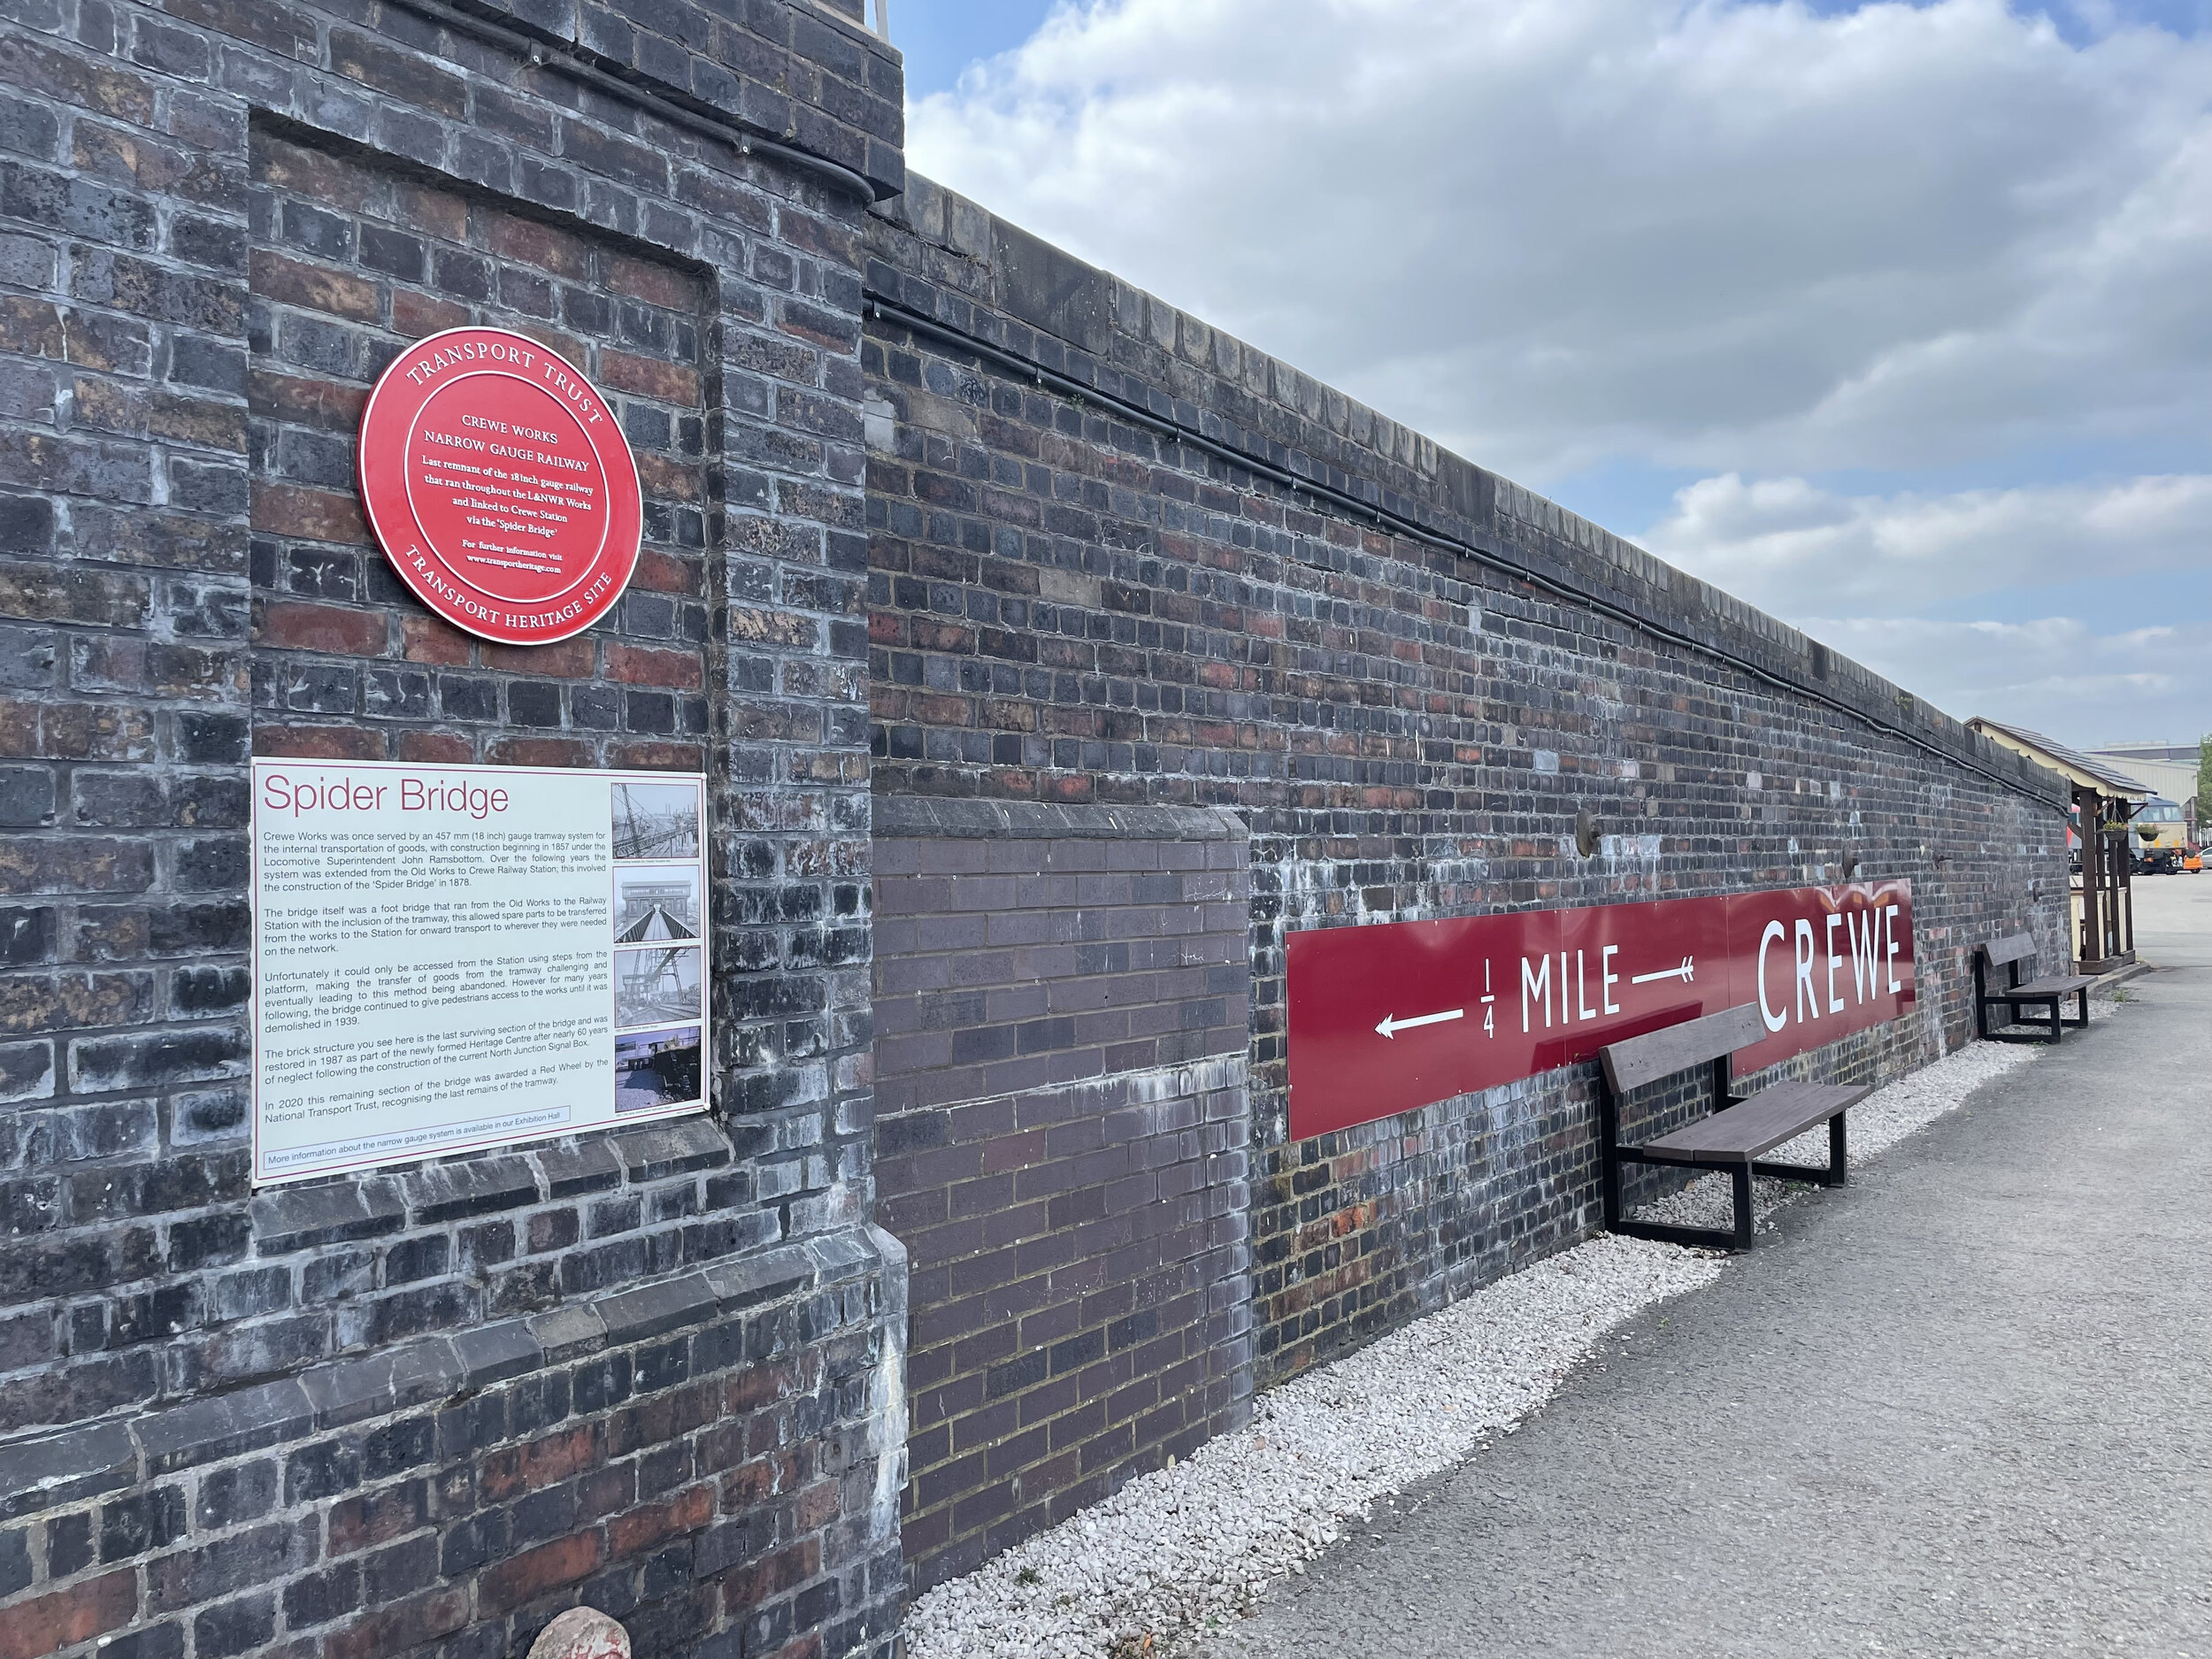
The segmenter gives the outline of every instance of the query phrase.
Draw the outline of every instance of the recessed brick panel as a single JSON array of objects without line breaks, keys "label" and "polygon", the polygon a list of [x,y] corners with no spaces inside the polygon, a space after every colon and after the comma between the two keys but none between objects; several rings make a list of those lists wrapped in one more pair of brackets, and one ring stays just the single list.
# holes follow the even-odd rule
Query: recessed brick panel
[{"label": "recessed brick panel", "polygon": [[1211,813],[1002,809],[963,812],[972,803],[879,802],[877,856],[878,1176],[881,1219],[910,1249],[912,1320],[904,1546],[918,1587],[952,1577],[1242,1419],[1251,1384],[1247,1316],[1247,870],[1242,826]]}]

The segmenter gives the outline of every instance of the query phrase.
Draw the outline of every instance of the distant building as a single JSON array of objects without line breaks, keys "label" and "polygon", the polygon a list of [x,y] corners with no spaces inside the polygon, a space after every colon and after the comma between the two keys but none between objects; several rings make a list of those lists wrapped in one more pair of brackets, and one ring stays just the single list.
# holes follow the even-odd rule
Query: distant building
[{"label": "distant building", "polygon": [[2196,801],[2200,749],[2198,742],[2145,741],[2112,742],[2085,750],[2087,754],[2119,764],[2156,795],[2181,803],[2186,822],[2194,826],[2197,815]]}]

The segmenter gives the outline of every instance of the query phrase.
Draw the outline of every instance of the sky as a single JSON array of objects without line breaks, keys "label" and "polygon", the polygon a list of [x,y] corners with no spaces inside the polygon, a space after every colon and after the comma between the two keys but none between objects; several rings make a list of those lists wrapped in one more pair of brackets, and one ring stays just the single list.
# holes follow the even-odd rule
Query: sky
[{"label": "sky", "polygon": [[2076,742],[2193,738],[2212,728],[2212,0],[1924,0],[1920,4],[1684,0],[891,0],[891,35],[908,61],[909,160],[918,171],[1800,626],[1962,718],[1984,713]]}]

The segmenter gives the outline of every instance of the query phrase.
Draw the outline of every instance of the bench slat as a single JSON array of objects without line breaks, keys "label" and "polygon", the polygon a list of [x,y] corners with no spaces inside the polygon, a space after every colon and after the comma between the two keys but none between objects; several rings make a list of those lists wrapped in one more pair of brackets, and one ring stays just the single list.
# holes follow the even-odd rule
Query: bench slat
[{"label": "bench slat", "polygon": [[2056,994],[2067,994],[2095,985],[2097,981],[2093,976],[2067,976],[2032,980],[2015,987],[1997,987],[1985,994],[1985,1001],[2000,1002],[2023,997],[2039,997]]},{"label": "bench slat", "polygon": [[1766,1035],[1756,1004],[1745,1005],[1690,1020],[1602,1048],[1601,1059],[1609,1082],[1617,1094],[1622,1094],[1669,1075],[1752,1046]]},{"label": "bench slat", "polygon": [[1641,1151],[1702,1164],[1723,1164],[1750,1162],[1855,1104],[1871,1092],[1870,1087],[1786,1081],[1763,1091],[1744,1102],[1643,1144]]},{"label": "bench slat", "polygon": [[1981,946],[1981,952],[1993,965],[1999,966],[2032,958],[2035,953],[2035,945],[2032,935],[2021,933],[1995,940]]}]

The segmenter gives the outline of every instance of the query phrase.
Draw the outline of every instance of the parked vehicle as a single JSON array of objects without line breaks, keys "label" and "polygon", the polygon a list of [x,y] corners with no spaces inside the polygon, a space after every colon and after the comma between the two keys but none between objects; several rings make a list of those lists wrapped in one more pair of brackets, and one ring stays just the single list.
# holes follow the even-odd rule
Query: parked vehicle
[{"label": "parked vehicle", "polygon": [[2186,843],[2186,826],[2182,808],[2174,802],[2153,795],[2131,820],[2137,873],[2180,873],[2184,849]]},{"label": "parked vehicle", "polygon": [[2183,849],[2182,869],[2187,873],[2201,873],[2204,867],[2204,849],[2200,845],[2189,844]]}]

